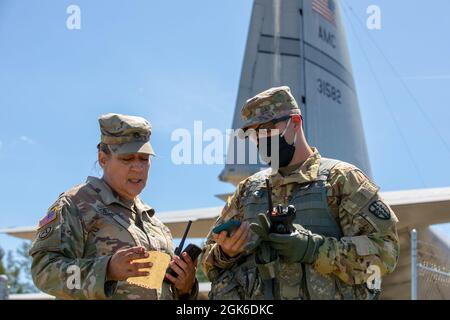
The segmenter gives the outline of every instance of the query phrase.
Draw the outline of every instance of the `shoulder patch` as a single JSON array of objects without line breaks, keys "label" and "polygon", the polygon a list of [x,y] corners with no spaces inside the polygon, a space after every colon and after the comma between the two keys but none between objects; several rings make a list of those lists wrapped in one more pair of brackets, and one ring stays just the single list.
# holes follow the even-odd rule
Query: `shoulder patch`
[{"label": "shoulder patch", "polygon": [[39,232],[38,237],[41,241],[42,240],[46,238],[50,235],[53,230],[53,227],[50,226],[46,228]]},{"label": "shoulder patch", "polygon": [[368,209],[370,213],[371,213],[378,218],[384,220],[388,220],[391,218],[391,214],[389,208],[380,200],[376,200],[378,201],[375,201],[370,204]]},{"label": "shoulder patch", "polygon": [[59,207],[55,206],[54,206],[52,207],[51,207],[45,217],[42,218],[39,222],[38,229],[40,229],[57,219],[59,212]]}]

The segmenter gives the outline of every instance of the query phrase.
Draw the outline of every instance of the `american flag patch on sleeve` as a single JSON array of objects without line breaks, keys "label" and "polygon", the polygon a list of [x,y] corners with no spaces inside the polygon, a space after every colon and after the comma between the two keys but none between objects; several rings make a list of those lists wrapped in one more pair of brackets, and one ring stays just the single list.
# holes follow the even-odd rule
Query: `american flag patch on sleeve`
[{"label": "american flag patch on sleeve", "polygon": [[57,218],[58,212],[56,207],[52,207],[49,211],[46,216],[39,221],[38,229],[39,227],[39,229],[47,225],[51,222],[55,220]]}]

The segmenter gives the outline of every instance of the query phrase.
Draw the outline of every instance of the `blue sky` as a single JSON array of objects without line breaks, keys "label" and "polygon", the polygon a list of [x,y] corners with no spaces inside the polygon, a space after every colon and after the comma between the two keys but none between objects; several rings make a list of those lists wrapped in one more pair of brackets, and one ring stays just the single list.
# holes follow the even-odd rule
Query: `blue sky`
[{"label": "blue sky", "polygon": [[[152,165],[149,183],[141,198],[160,211],[223,205],[214,195],[233,191],[233,186],[217,181],[223,165],[204,165],[174,166],[170,160],[171,149],[176,144],[170,140],[171,131],[178,128],[193,130],[194,120],[202,120],[204,128],[217,128],[224,131],[231,125],[252,5],[252,0],[141,1],[95,0],[48,0],[38,1],[0,0],[0,171],[0,228],[35,225],[62,191],[85,180],[86,176],[101,174],[94,164],[99,133],[97,118],[101,113],[114,112],[139,115],[151,120],[154,128],[152,143],[158,154]],[[433,0],[431,6],[415,1],[347,0],[361,21],[367,19],[366,8],[373,3],[379,5],[382,11],[382,30],[369,31],[413,93],[433,124],[427,122],[359,25],[357,32],[382,84],[391,109],[399,125],[395,124],[375,83],[349,23],[345,20],[348,41],[374,178],[383,191],[450,186],[450,170],[446,170],[450,157],[450,153],[433,128],[437,129],[447,145],[450,145],[449,109],[450,93],[450,44],[448,40],[450,3],[446,0]],[[81,30],[66,29],[67,8],[72,3],[81,7]],[[0,245],[6,249],[14,249],[21,241],[0,234]],[[450,234],[449,227],[442,229]]]}]

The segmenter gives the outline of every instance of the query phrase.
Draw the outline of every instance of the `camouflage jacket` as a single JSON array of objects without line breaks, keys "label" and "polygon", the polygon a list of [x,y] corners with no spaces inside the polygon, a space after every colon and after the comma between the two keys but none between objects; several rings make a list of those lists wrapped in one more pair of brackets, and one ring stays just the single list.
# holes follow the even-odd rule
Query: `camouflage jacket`
[{"label": "camouflage jacket", "polygon": [[[89,177],[85,183],[77,186],[61,194],[58,199],[50,208],[46,216],[40,221],[38,230],[30,251],[32,258],[32,266],[31,271],[34,282],[39,289],[58,298],[67,299],[177,299],[176,292],[169,283],[164,282],[161,290],[147,289],[131,285],[124,281],[106,281],[107,266],[111,257],[117,250],[135,246],[143,246],[148,250],[158,250],[173,256],[172,237],[170,231],[154,214],[154,210],[138,198],[133,201],[122,200],[101,178]],[[78,288],[70,283],[76,268],[80,271],[80,284]],[[136,217],[141,217],[143,230],[135,224]],[[198,286],[197,280],[191,296],[196,297]]]},{"label": "camouflage jacket", "polygon": [[[371,265],[377,265],[382,276],[393,271],[397,263],[399,254],[399,241],[396,228],[397,218],[390,208],[379,195],[379,188],[361,171],[353,165],[344,162],[340,162],[331,169],[325,185],[326,189],[326,201],[333,217],[342,231],[343,237],[339,239],[334,237],[326,237],[311,268],[315,272],[325,277],[333,276],[339,279],[344,284],[350,286],[365,284],[370,274],[366,269]],[[273,188],[273,204],[291,205],[291,194],[298,185],[317,180],[318,171],[321,157],[317,149],[313,148],[314,154],[306,160],[303,164],[284,176],[277,172],[272,172],[270,168],[257,173],[241,182],[234,193],[229,199],[214,227],[231,219],[241,220],[250,213],[244,211],[248,204],[248,199],[260,189],[265,188],[265,178],[270,177]],[[245,257],[254,253],[250,252],[245,252],[234,258],[227,257],[214,241],[210,230],[202,256],[202,264],[203,270],[212,283],[212,292],[223,290],[217,286],[224,285],[216,282],[218,276],[228,270],[233,269],[243,261],[254,261]],[[244,287],[254,280],[248,279],[241,280],[237,279]],[[384,216],[377,217],[378,212],[373,209],[382,206]],[[247,269],[245,277],[250,273],[251,268],[248,264],[242,267]],[[257,235],[252,235],[253,241]],[[368,298],[362,295],[358,298]],[[255,216],[258,212],[250,214]]]}]

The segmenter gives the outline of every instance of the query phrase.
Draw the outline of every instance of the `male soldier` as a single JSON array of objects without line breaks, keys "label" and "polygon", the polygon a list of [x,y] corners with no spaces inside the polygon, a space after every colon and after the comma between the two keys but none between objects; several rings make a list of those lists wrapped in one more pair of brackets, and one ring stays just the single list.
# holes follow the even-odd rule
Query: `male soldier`
[{"label": "male soldier", "polygon": [[[198,283],[195,277],[195,264],[186,253],[182,258],[173,255],[172,237],[170,231],[155,215],[155,210],[143,202],[139,197],[146,184],[152,156],[154,152],[150,144],[151,126],[144,118],[118,114],[107,114],[100,117],[101,141],[97,146],[99,163],[103,170],[103,178],[88,177],[86,183],[80,184],[61,194],[45,216],[39,223],[39,229],[30,251],[33,260],[31,270],[34,282],[38,288],[47,293],[61,299],[162,299],[195,298],[198,291]],[[161,251],[173,257],[170,266],[178,276],[166,275],[168,281],[164,281],[160,290],[149,289],[129,284],[126,280],[131,277],[147,276],[148,272],[141,269],[152,267],[151,263],[135,263],[136,259],[149,257],[149,251]]]},{"label": "male soldier", "polygon": [[[269,157],[279,156],[279,170],[269,168],[253,175],[239,183],[235,192],[229,199],[215,225],[219,225],[230,220],[237,220],[242,222],[239,228],[230,236],[224,231],[219,234],[209,233],[202,257],[202,265],[205,273],[212,282],[210,298],[215,299],[375,299],[379,293],[378,288],[367,281],[371,274],[382,276],[393,271],[399,257],[399,242],[395,225],[398,221],[392,210],[380,197],[378,187],[357,167],[341,161],[322,158],[317,149],[309,146],[303,133],[301,112],[288,87],[270,88],[248,100],[241,111],[244,122],[243,130],[255,128],[258,150],[267,149]],[[272,185],[273,204],[292,205],[296,208],[295,231],[289,234],[270,233],[272,222],[266,215],[268,204],[266,182],[267,177]],[[279,140],[279,150],[270,150],[273,137]]]}]

